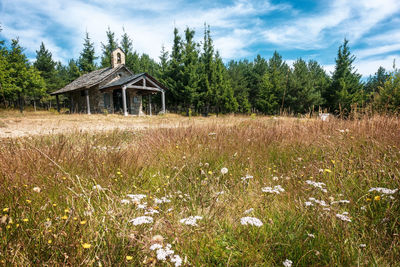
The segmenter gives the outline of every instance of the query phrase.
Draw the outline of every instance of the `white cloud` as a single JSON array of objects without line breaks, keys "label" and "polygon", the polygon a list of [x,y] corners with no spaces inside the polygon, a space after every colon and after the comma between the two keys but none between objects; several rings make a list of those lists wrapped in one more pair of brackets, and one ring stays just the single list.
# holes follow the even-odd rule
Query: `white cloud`
[{"label": "white cloud", "polygon": [[388,45],[378,46],[370,48],[355,50],[354,53],[355,54],[357,58],[362,59],[367,57],[379,55],[388,53],[398,51],[400,50],[400,43],[395,43],[397,44],[392,44]]}]

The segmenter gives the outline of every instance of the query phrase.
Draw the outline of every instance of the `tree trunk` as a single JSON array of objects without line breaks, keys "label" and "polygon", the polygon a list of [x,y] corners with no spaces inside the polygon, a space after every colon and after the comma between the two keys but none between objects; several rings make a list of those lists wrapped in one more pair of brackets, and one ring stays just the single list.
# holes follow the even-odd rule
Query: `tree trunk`
[{"label": "tree trunk", "polygon": [[21,95],[20,91],[19,93],[18,91],[18,97],[19,105],[20,113],[23,113],[23,101]]}]

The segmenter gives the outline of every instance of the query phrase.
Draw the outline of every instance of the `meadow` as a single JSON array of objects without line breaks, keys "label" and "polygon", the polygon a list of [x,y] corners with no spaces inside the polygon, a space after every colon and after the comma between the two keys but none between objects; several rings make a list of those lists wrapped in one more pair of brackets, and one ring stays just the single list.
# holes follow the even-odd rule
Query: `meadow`
[{"label": "meadow", "polygon": [[216,118],[185,118],[163,116],[155,119],[157,126],[174,120],[174,127],[128,128],[94,132],[80,131],[0,139],[0,265],[28,265],[157,266],[393,266],[399,264],[400,254],[400,130],[400,119],[392,116],[375,116],[352,120],[304,118],[243,116],[228,116]]}]

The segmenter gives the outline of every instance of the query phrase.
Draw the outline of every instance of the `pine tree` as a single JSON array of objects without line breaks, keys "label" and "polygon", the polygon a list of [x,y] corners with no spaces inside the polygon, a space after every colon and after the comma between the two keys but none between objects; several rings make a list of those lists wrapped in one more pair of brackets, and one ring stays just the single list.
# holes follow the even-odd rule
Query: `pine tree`
[{"label": "pine tree", "polygon": [[242,113],[250,113],[251,109],[251,106],[249,102],[249,81],[248,77],[250,77],[249,73],[250,73],[252,66],[247,59],[245,60],[236,62],[232,60],[228,64],[228,72],[231,83],[234,93],[235,98],[239,104],[238,111]]},{"label": "pine tree", "polygon": [[129,69],[135,73],[136,73],[140,72],[139,59],[139,57],[137,53],[133,51],[133,42],[132,40],[125,31],[124,27],[123,30],[123,36],[122,34],[120,45],[125,54],[125,64],[128,68]]},{"label": "pine tree", "polygon": [[45,79],[47,89],[50,93],[59,88],[57,83],[56,62],[53,61],[52,57],[52,53],[48,50],[45,47],[44,43],[42,42],[38,51],[36,51],[36,60],[34,63],[34,67],[40,71],[40,75]]},{"label": "pine tree", "polygon": [[336,113],[342,110],[345,114],[351,111],[351,105],[354,103],[359,103],[360,105],[363,99],[362,84],[360,81],[361,76],[354,70],[353,63],[355,59],[355,55],[351,55],[350,50],[348,46],[348,40],[345,39],[343,45],[339,46],[336,62],[335,70],[332,77],[332,83],[330,87],[327,91],[325,95],[326,103],[327,107],[332,111]]},{"label": "pine tree", "polygon": [[373,93],[379,92],[379,88],[384,86],[385,82],[390,78],[390,73],[387,72],[384,68],[380,66],[374,76],[370,76],[367,82],[364,87],[365,92],[370,95],[375,94]]},{"label": "pine tree", "polygon": [[[6,109],[7,105],[7,101],[12,93],[10,87],[11,89],[11,83],[10,85],[11,80],[9,76],[10,74],[10,67],[7,60],[8,56],[8,51],[4,45],[4,41],[0,39],[0,95],[1,93],[0,101],[4,103],[3,104]],[[0,26],[0,28],[0,33],[2,30]]]},{"label": "pine tree", "polygon": [[374,94],[374,104],[376,108],[380,111],[385,113],[389,112],[398,114],[400,111],[400,71],[395,69],[394,71],[388,74],[389,76],[385,81],[382,86],[379,86],[379,92]]},{"label": "pine tree", "polygon": [[78,66],[78,62],[73,59],[72,59],[68,62],[67,71],[67,79],[68,83],[69,83],[78,78],[81,74]]},{"label": "pine tree", "polygon": [[115,37],[115,33],[111,31],[110,27],[108,27],[108,29],[106,32],[107,40],[106,44],[102,43],[101,42],[102,50],[101,65],[103,68],[110,67],[111,67],[111,55],[114,50],[119,46]]},{"label": "pine tree", "polygon": [[95,70],[96,68],[95,60],[96,60],[94,45],[90,40],[90,38],[88,32],[86,32],[86,36],[84,40],[84,46],[83,50],[80,55],[78,62],[79,67],[82,74],[84,74]]}]

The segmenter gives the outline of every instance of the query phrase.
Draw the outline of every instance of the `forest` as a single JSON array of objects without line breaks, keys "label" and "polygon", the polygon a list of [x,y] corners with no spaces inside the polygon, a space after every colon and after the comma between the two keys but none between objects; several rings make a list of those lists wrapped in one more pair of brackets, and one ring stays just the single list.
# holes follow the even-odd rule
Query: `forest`
[{"label": "forest", "polygon": [[[393,67],[390,71],[378,66],[375,74],[364,80],[354,67],[355,56],[351,53],[348,40],[344,39],[338,48],[335,58],[336,65],[333,73],[327,73],[317,61],[298,58],[291,67],[276,50],[269,59],[258,55],[251,61],[247,59],[224,62],[213,42],[210,26],[205,23],[202,41],[195,42],[195,31],[188,27],[181,34],[176,27],[173,32],[173,45],[169,53],[166,48],[162,47],[158,62],[146,54],[135,51],[133,39],[124,30],[119,39],[109,27],[106,31],[107,40],[101,43],[102,51],[98,55],[87,31],[79,58],[69,60],[66,65],[53,59],[52,54],[42,42],[36,53],[36,58],[33,62],[29,61],[17,37],[10,40],[0,40],[0,107],[9,108],[19,108],[22,112],[25,105],[49,109],[53,107],[56,99],[49,94],[63,87],[81,75],[97,69],[111,67],[111,51],[120,46],[126,55],[126,66],[135,73],[147,72],[168,87],[166,98],[168,111],[189,114],[251,113],[262,114],[305,114],[317,111],[322,111],[346,115],[353,110],[386,113],[398,113],[400,106],[400,72],[393,62]],[[66,108],[69,98],[63,97],[61,101]]]}]

